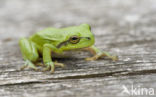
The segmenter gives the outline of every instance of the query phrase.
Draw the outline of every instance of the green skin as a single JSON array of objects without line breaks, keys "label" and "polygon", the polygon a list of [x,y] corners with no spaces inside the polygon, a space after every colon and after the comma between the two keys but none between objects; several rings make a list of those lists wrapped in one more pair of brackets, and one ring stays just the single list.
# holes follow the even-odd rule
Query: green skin
[{"label": "green skin", "polygon": [[[28,67],[36,70],[37,69],[34,63],[38,61],[39,57],[39,54],[41,54],[43,58],[44,66],[46,66],[47,67],[43,70],[50,70],[52,74],[53,73],[55,68],[55,64],[52,60],[51,56],[53,56],[54,55],[50,53],[52,52],[56,53],[61,54],[65,51],[81,49],[86,48],[90,49],[91,52],[94,53],[94,56],[90,58],[85,59],[88,60],[95,60],[103,56],[106,56],[112,59],[113,60],[117,60],[117,56],[112,56],[108,53],[100,50],[94,46],[94,42],[95,42],[94,36],[91,31],[90,26],[87,24],[80,24],[82,25],[63,28],[58,29],[56,28],[48,28],[36,33],[30,37],[28,38],[30,39],[22,38],[20,39],[19,43],[22,54],[25,61],[25,65],[22,68]],[[56,65],[64,66],[63,65],[63,64],[56,63]],[[75,36],[79,38],[74,39]]]}]

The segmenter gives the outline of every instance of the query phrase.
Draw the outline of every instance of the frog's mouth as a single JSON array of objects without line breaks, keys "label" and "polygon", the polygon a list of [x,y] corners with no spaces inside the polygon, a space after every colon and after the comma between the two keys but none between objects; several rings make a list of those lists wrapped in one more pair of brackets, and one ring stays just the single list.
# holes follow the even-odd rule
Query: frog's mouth
[{"label": "frog's mouth", "polygon": [[[70,39],[67,40],[62,42],[55,47],[60,48],[63,46],[66,46],[69,42],[70,44]],[[88,40],[92,40],[91,39],[90,37],[80,37],[80,39],[83,39],[84,38]],[[78,41],[78,43],[79,43],[79,42]]]}]

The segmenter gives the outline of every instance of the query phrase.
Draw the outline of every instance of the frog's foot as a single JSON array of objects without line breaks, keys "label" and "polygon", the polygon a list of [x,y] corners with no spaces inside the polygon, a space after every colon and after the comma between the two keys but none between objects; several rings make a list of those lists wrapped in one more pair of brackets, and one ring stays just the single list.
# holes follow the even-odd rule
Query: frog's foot
[{"label": "frog's foot", "polygon": [[55,66],[62,67],[62,68],[66,66],[62,63],[58,63],[56,60],[54,63]]},{"label": "frog's foot", "polygon": [[98,55],[94,55],[96,56],[86,58],[85,60],[90,61],[96,60],[101,56]]},{"label": "frog's foot", "polygon": [[49,62],[45,63],[45,65],[46,66],[43,71],[49,71],[49,69],[51,73],[54,73],[55,69],[55,66],[53,62]]},{"label": "frog's foot", "polygon": [[112,56],[108,53],[106,52],[102,52],[102,53],[94,55],[95,56],[87,58],[84,60],[91,61],[96,60],[102,57],[106,56],[112,60],[115,61],[119,60],[118,59],[118,57],[116,56]]},{"label": "frog's foot", "polygon": [[[49,71],[49,69],[51,73],[54,73],[55,69],[55,66],[58,66],[63,68],[65,65],[62,63],[58,63],[56,60],[53,64],[53,62],[49,62],[44,65],[45,66],[47,67],[43,69],[45,70],[42,71]],[[43,66],[43,65],[42,64],[42,66]]]},{"label": "frog's foot", "polygon": [[118,56],[112,56],[108,58],[112,59],[113,61],[117,61],[118,60]]},{"label": "frog's foot", "polygon": [[118,60],[118,56],[109,54],[108,52],[102,52],[102,56],[105,56],[114,61],[117,61]]},{"label": "frog's foot", "polygon": [[27,60],[26,60],[24,65],[22,66],[20,70],[24,70],[26,68],[30,68],[37,71],[38,69],[31,61]]}]

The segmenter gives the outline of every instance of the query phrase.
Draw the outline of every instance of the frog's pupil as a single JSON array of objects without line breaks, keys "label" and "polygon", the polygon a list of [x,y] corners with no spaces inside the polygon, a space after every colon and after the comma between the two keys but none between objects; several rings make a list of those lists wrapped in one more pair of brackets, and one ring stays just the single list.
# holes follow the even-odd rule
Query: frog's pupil
[{"label": "frog's pupil", "polygon": [[78,38],[77,37],[73,37],[72,40],[77,40]]}]

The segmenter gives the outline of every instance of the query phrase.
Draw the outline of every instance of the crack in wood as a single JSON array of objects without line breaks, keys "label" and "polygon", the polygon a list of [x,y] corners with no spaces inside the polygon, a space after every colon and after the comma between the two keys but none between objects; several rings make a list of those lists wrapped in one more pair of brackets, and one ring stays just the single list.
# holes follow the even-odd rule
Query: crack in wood
[{"label": "crack in wood", "polygon": [[61,80],[76,79],[80,79],[91,78],[96,78],[110,76],[115,76],[113,77],[117,76],[115,77],[124,76],[132,76],[136,75],[134,76],[139,75],[144,75],[156,73],[156,69],[152,69],[154,70],[149,70],[135,71],[131,71],[131,72],[127,70],[123,71],[110,72],[106,73],[91,74],[82,75],[68,76],[56,78],[48,78],[35,81],[22,82],[18,83],[12,83],[0,84],[0,86],[7,86],[18,85],[22,85],[35,84],[46,83],[50,81],[48,80],[52,81]]},{"label": "crack in wood", "polygon": [[114,47],[124,47],[129,46],[135,44],[139,44],[137,45],[144,44],[155,43],[156,41],[155,39],[151,39],[149,40],[146,39],[142,40],[129,41],[125,42],[127,41],[121,42],[110,43],[108,46],[112,47],[116,46]]},{"label": "crack in wood", "polygon": [[38,81],[40,80],[36,81],[32,81],[22,82],[17,83],[19,82],[15,83],[12,83],[0,84],[0,86],[6,86],[19,85],[25,85],[32,84],[43,83],[43,81]]},{"label": "crack in wood", "polygon": [[144,70],[138,71],[129,72],[122,74],[121,73],[117,76],[133,76],[136,75],[134,76],[139,75],[145,75],[152,74],[156,73],[156,69],[150,70],[152,69],[148,70]]}]

